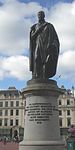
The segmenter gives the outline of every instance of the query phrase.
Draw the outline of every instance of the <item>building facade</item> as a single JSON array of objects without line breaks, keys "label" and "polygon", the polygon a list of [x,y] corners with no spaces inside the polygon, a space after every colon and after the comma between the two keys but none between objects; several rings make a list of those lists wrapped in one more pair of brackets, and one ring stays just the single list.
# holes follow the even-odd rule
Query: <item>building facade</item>
[{"label": "building facade", "polygon": [[24,113],[25,103],[23,101],[22,97],[21,92],[14,87],[10,87],[6,90],[1,90],[0,93],[0,137],[2,136],[6,136],[8,133],[8,138],[9,136],[10,138],[11,134],[14,134],[11,136],[15,136],[14,135],[15,130],[17,129],[19,133],[19,129],[25,128],[24,127]]},{"label": "building facade", "polygon": [[68,89],[70,90],[66,90],[63,85],[61,88],[63,91],[63,95],[60,95],[58,99],[58,103],[59,113],[59,122],[61,133],[62,134],[66,135],[67,134],[67,130],[70,126],[70,125],[74,124],[72,125],[75,125],[75,100],[74,95],[74,91],[73,87],[72,90]]}]

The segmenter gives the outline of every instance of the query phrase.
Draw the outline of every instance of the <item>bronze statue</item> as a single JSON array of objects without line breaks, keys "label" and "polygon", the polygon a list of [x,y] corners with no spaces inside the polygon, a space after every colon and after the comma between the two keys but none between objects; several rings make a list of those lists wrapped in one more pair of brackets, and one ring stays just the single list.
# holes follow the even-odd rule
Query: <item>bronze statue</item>
[{"label": "bronze statue", "polygon": [[46,22],[44,18],[45,18],[45,15],[43,11],[39,11],[41,12],[38,12],[38,23],[33,25],[31,28],[30,35],[30,71],[32,71],[32,78],[48,78],[46,79],[53,77],[56,73],[57,63],[59,52],[59,42],[58,37],[53,25],[50,23]]}]

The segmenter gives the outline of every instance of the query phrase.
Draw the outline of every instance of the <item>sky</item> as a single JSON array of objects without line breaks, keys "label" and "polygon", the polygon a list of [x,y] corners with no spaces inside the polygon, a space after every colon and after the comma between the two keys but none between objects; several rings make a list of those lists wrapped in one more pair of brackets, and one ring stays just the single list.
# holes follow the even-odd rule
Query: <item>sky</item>
[{"label": "sky", "polygon": [[10,86],[15,86],[16,88],[20,90],[26,86],[27,81],[31,79],[31,73],[29,70],[29,38],[30,28],[33,24],[37,22],[37,12],[41,10],[44,10],[45,14],[45,20],[53,24],[55,28],[59,38],[60,44],[60,52],[58,61],[57,72],[55,76],[52,79],[56,80],[59,87],[63,85],[68,89],[71,89],[72,86],[75,86],[75,0],[0,0],[0,89],[6,89]]}]

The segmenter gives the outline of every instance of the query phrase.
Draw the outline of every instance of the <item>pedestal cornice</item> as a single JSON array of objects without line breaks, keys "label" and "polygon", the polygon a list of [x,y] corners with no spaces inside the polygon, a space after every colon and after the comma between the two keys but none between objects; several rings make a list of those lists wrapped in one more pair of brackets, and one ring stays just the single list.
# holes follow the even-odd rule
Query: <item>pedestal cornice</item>
[{"label": "pedestal cornice", "polygon": [[27,87],[22,89],[22,94],[25,96],[29,94],[29,95],[34,94],[32,95],[37,95],[38,92],[38,95],[50,96],[48,95],[53,96],[59,97],[58,96],[63,93],[61,89],[59,87],[58,89],[57,82],[55,80],[51,80],[47,79],[48,80],[44,79],[46,80],[42,79],[31,79],[33,80],[29,80],[27,83]]}]

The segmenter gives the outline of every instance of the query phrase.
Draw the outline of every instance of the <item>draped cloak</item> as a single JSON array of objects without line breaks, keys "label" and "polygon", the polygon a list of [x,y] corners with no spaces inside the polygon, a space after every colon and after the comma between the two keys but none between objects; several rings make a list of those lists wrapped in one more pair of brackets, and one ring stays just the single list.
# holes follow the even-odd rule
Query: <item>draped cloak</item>
[{"label": "draped cloak", "polygon": [[[44,22],[41,26],[41,31],[39,25],[40,24],[36,24],[31,27],[30,36],[30,61],[29,65],[30,63],[30,72],[31,70],[33,74],[34,72],[34,67],[37,59],[39,58],[41,59],[41,63],[45,65],[45,78],[49,78],[54,76],[56,73],[57,63],[59,52],[59,40],[56,32],[53,25],[47,22]],[[39,30],[38,35],[37,33],[33,39],[33,37],[32,35],[34,35],[32,34],[36,32],[36,31],[38,27],[38,32]],[[38,63],[40,67],[39,61],[38,59]]]}]

